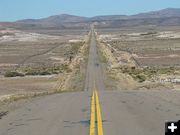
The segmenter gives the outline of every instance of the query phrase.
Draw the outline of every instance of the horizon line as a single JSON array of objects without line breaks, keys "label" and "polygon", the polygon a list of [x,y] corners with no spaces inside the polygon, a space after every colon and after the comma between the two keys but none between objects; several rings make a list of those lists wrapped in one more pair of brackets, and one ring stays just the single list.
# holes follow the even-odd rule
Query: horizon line
[{"label": "horizon line", "polygon": [[51,15],[47,16],[49,15],[43,17],[33,18],[28,18],[28,17],[26,18],[18,19],[10,21],[6,20],[8,21],[4,20],[0,20],[0,22],[15,22],[23,20],[38,20],[50,17],[57,16],[65,15],[74,16],[88,18],[98,17],[105,16],[128,16],[126,17],[136,15],[143,13],[154,12],[156,12],[169,9],[180,9],[180,8],[177,8],[169,7],[167,8],[163,8],[155,10],[152,10],[141,12],[136,13],[132,14],[102,14],[91,16],[85,16],[76,14],[66,13],[57,14]]}]

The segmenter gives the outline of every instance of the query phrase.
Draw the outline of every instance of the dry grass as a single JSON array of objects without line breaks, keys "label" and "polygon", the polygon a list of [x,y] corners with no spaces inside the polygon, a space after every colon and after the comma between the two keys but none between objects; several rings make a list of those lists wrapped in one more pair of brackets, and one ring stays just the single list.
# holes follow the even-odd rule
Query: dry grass
[{"label": "dry grass", "polygon": [[[124,89],[122,90],[129,89],[174,89],[179,84],[162,83],[161,79],[168,78],[172,79],[180,77],[179,59],[180,55],[180,44],[179,46],[180,39],[178,38],[170,37],[166,38],[162,37],[164,36],[163,32],[151,31],[135,32],[131,31],[119,32],[108,31],[103,36],[103,32],[101,30],[101,34],[99,37],[100,41],[99,42],[99,46],[101,50],[100,52],[103,61],[104,61],[110,64],[105,64],[107,77],[106,82],[108,89],[112,88],[115,89]],[[171,36],[175,33],[175,37],[178,37],[179,32],[171,32]]]},{"label": "dry grass", "polygon": [[[84,45],[87,47],[88,46],[84,44],[88,36],[76,35],[74,31],[73,35],[67,35],[55,36],[55,38],[52,36],[37,35],[41,36],[40,39],[32,40],[31,42],[31,34],[27,34],[28,36],[27,41],[22,41],[26,39],[25,37],[16,37],[17,40],[13,41],[9,40],[0,42],[0,83],[0,95],[11,95],[9,100],[7,96],[7,101],[15,101],[20,99],[43,95],[52,94],[59,92],[66,91],[73,91],[82,90],[83,85],[82,84],[84,75],[82,72],[86,66],[82,67],[82,63],[85,61],[80,62],[86,54],[81,52]],[[74,89],[68,89],[64,90],[63,88],[65,84],[68,80],[72,80],[72,85],[70,83],[68,87],[76,88]],[[70,39],[72,39],[77,42],[69,42]],[[70,56],[72,57],[72,61],[70,61]],[[22,77],[18,77],[21,73]],[[23,38],[23,40],[19,40]],[[6,75],[6,77],[2,76]]]}]

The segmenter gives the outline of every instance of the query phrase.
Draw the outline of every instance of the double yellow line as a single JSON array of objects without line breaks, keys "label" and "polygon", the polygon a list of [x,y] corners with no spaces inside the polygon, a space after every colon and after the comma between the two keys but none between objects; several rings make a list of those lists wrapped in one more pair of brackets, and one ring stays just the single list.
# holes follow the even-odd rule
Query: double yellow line
[{"label": "double yellow line", "polygon": [[91,103],[91,113],[90,128],[90,135],[96,135],[96,123],[95,119],[96,121],[96,115],[94,114],[97,114],[97,125],[98,135],[103,135],[103,130],[102,121],[101,112],[99,100],[98,93],[96,90],[94,91],[93,92]]}]

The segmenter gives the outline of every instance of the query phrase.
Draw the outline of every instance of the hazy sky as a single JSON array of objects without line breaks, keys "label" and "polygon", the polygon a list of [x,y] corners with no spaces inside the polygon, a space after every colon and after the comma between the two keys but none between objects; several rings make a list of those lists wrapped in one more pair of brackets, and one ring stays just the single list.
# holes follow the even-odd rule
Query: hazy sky
[{"label": "hazy sky", "polygon": [[173,8],[180,8],[180,0],[0,0],[0,21],[12,21],[21,19],[32,18],[41,18],[46,17],[51,15],[64,14],[68,14],[84,16],[90,17],[91,16],[103,15],[122,14],[127,14],[127,15],[154,10],[157,10],[170,7]]}]

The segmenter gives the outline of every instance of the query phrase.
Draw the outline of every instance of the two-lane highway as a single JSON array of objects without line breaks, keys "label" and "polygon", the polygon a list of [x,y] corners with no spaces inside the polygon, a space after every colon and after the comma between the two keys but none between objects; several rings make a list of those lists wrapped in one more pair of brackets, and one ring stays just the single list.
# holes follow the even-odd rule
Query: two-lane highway
[{"label": "two-lane highway", "polygon": [[[90,123],[92,115],[91,114],[91,99],[93,91],[96,87],[101,90],[104,90],[103,78],[102,76],[101,69],[96,47],[96,41],[95,37],[94,30],[91,30],[91,40],[90,45],[89,58],[87,68],[87,73],[85,83],[85,88],[84,92],[66,93],[36,98],[31,100],[30,102],[26,103],[19,108],[11,112],[0,120],[0,135],[89,135],[90,131]],[[96,103],[98,103],[97,91],[94,95],[95,97],[96,104],[100,111],[100,105]],[[98,110],[98,116],[100,113]],[[94,122],[96,121],[94,117]],[[102,124],[102,120],[100,123]],[[94,111],[97,109],[97,107]],[[94,116],[95,118],[95,113]]]},{"label": "two-lane highway", "polygon": [[90,45],[89,58],[85,83],[85,89],[83,92],[65,93],[35,98],[22,104],[19,108],[11,111],[0,120],[0,135],[104,135],[164,135],[164,122],[167,120],[176,120],[180,119],[180,91],[104,91],[103,76],[101,66],[97,52],[96,41],[94,30],[92,28],[92,33]]},{"label": "two-lane highway", "polygon": [[89,53],[89,57],[88,61],[86,77],[85,86],[85,91],[93,91],[95,86],[98,90],[103,90],[105,89],[103,81],[103,75],[101,67],[101,65],[97,51],[97,47],[95,33],[93,29],[91,31],[91,39]]}]

